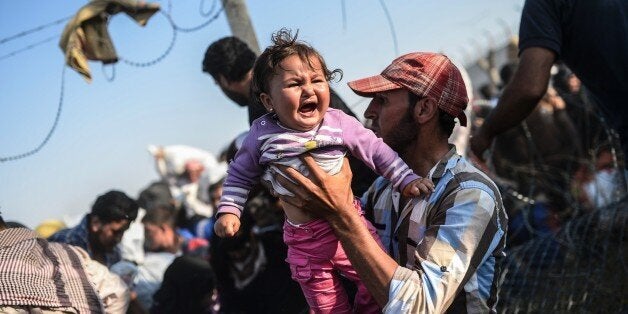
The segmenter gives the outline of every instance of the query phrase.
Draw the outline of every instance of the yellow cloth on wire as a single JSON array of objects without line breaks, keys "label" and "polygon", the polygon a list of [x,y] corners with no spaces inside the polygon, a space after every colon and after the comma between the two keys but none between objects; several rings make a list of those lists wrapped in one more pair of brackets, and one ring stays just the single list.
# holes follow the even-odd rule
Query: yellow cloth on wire
[{"label": "yellow cloth on wire", "polygon": [[87,60],[101,61],[105,64],[118,62],[118,58],[107,28],[107,23],[111,15],[124,12],[136,21],[139,25],[144,26],[150,17],[160,9],[159,4],[130,0],[93,0],[79,9],[73,18],[66,26],[62,34],[59,44],[65,55],[66,64],[82,75],[87,82],[91,82],[91,74]]}]

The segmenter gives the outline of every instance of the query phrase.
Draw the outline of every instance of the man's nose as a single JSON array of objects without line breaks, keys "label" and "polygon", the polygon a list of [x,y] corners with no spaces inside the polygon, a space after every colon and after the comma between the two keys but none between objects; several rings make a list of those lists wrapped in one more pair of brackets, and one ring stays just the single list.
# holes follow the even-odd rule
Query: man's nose
[{"label": "man's nose", "polygon": [[375,99],[372,99],[366,109],[364,113],[364,117],[367,119],[373,120],[377,117],[376,108]]}]

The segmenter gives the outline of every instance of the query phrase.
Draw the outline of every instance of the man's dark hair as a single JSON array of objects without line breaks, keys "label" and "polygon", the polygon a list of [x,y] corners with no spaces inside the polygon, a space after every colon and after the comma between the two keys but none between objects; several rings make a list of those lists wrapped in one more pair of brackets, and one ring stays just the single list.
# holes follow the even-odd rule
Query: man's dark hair
[{"label": "man's dark hair", "polygon": [[207,48],[202,65],[203,72],[209,73],[215,80],[219,80],[220,75],[224,76],[228,81],[233,82],[242,81],[249,70],[253,68],[254,63],[256,59],[256,55],[248,46],[245,42],[235,37],[225,37],[213,43]]},{"label": "man's dark hair", "polygon": [[112,190],[103,194],[98,197],[92,207],[91,215],[98,217],[101,222],[108,223],[125,219],[130,222],[136,219],[139,207],[135,200],[134,200],[121,191]]},{"label": "man's dark hair", "polygon": [[294,55],[298,56],[302,62],[307,62],[310,67],[312,67],[311,58],[318,59],[322,68],[322,71],[327,81],[334,79],[338,75],[342,76],[342,71],[339,69],[329,70],[321,55],[313,47],[306,43],[297,40],[298,32],[293,36],[290,30],[286,29],[281,29],[272,35],[271,41],[272,43],[259,57],[255,63],[253,70],[253,76],[251,84],[251,94],[254,101],[259,102],[259,98],[262,93],[268,93],[269,89],[269,82],[276,73],[277,68],[284,59]]},{"label": "man's dark hair", "polygon": [[498,92],[495,86],[491,84],[485,84],[480,87],[479,91],[483,98],[483,99],[490,100],[495,97],[498,93]]},{"label": "man's dark hair", "polygon": [[147,211],[152,209],[158,206],[170,207],[174,209],[174,201],[172,195],[170,191],[168,182],[165,180],[159,180],[151,183],[148,187],[141,191],[136,201],[140,207],[146,209]]},{"label": "man's dark hair", "polygon": [[[456,123],[454,117],[438,107],[438,111],[439,117],[438,115],[439,127],[441,132],[448,137],[452,134]],[[408,91],[408,102],[410,106],[409,110],[413,110],[417,102],[418,101],[423,98],[423,97]]]},{"label": "man's dark hair", "polygon": [[149,223],[155,225],[159,225],[166,224],[174,228],[176,221],[176,216],[175,211],[168,207],[164,206],[157,206],[151,210],[147,210],[146,215],[142,218],[142,223]]}]

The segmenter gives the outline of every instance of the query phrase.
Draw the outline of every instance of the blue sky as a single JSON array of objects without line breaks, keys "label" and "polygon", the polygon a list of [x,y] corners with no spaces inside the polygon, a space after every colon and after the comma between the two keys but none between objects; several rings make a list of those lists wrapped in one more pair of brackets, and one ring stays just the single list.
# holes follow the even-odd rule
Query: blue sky
[{"label": "blue sky", "polygon": [[[223,13],[215,22],[194,33],[178,33],[173,50],[160,62],[148,67],[134,67],[121,63],[103,68],[99,62],[89,62],[94,82],[88,84],[73,70],[66,68],[62,111],[57,129],[41,151],[24,159],[0,163],[0,210],[5,220],[16,220],[32,228],[44,219],[78,215],[87,212],[96,196],[110,189],[120,189],[134,197],[157,177],[152,159],[146,149],[149,144],[167,145],[182,144],[194,146],[217,153],[248,126],[246,110],[236,106],[224,97],[211,78],[201,72],[201,61],[208,44],[231,33]],[[506,31],[517,32],[522,0],[436,1],[385,1],[395,29],[398,51],[396,51],[389,23],[379,0],[345,0],[346,28],[343,23],[342,2],[329,0],[313,1],[248,1],[249,12],[261,47],[267,46],[273,32],[283,27],[299,30],[300,37],[319,50],[330,67],[340,68],[345,72],[342,81],[331,84],[359,116],[368,104],[348,89],[346,81],[378,73],[397,55],[413,51],[442,51],[461,63],[470,61],[475,49],[488,46],[489,36],[503,42]],[[35,43],[60,35],[65,22],[0,45],[0,157],[12,156],[32,150],[43,140],[53,124],[60,97],[60,87],[64,62],[57,38],[10,57],[2,57]],[[119,56],[128,60],[143,62],[158,58],[168,47],[172,34],[169,24],[162,15],[155,15],[143,29],[121,13],[110,20],[109,31]],[[74,14],[86,1],[71,0],[57,1],[0,1],[0,38],[6,38],[21,32]],[[200,0],[177,0],[172,3],[172,19],[182,27],[196,26],[207,20],[199,12]],[[167,1],[157,1],[165,10]],[[205,7],[209,8],[213,0],[206,0]],[[107,79],[115,69],[113,81]]]}]

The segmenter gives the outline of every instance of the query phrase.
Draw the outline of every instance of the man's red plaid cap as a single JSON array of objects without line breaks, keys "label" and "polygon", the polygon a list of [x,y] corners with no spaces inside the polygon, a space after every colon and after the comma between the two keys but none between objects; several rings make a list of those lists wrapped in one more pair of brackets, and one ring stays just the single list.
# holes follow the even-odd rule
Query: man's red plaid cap
[{"label": "man's red plaid cap", "polygon": [[375,93],[404,88],[419,96],[430,97],[437,101],[438,106],[446,112],[459,119],[461,126],[467,126],[467,120],[464,111],[468,103],[468,99],[464,82],[458,68],[443,54],[420,52],[415,52],[404,55],[396,59],[378,75],[349,82],[349,86],[356,94],[366,97],[373,97]]}]

